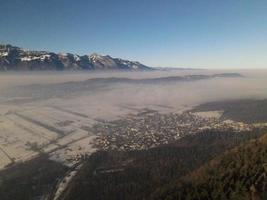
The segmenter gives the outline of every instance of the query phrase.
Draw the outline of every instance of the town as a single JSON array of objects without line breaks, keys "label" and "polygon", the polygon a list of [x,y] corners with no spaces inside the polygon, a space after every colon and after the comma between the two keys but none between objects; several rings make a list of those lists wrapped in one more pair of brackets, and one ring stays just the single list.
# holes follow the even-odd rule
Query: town
[{"label": "town", "polygon": [[105,122],[99,123],[93,126],[92,131],[98,136],[96,139],[95,144],[98,149],[109,150],[121,150],[119,151],[134,150],[149,149],[163,144],[167,144],[179,139],[187,135],[196,134],[204,130],[210,129],[214,129],[222,131],[232,130],[236,132],[239,132],[252,129],[252,125],[247,124],[240,122],[236,122],[229,120],[222,120],[218,117],[210,116],[212,117],[204,117],[200,114],[187,111],[180,113],[173,113],[163,114],[153,110],[144,109],[144,111],[136,115],[131,115],[125,118],[109,122]]}]

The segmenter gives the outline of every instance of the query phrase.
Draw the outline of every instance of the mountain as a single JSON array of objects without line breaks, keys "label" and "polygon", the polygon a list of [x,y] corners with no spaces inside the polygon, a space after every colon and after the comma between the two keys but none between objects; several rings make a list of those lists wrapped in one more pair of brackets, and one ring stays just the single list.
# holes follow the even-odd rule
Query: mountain
[{"label": "mountain", "polygon": [[9,70],[150,70],[153,69],[140,63],[135,61],[131,61],[125,60],[118,58],[113,58],[107,55],[105,56],[97,54],[87,55],[80,56],[80,55],[68,53],[64,54],[60,53],[59,54],[51,52],[45,51],[33,51],[27,50],[17,47],[10,45],[0,45],[0,70],[4,71]]}]

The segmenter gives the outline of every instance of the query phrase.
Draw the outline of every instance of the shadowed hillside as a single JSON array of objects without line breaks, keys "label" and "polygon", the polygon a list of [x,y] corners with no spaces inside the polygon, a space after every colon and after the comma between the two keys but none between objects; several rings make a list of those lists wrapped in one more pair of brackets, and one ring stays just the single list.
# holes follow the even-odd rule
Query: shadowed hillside
[{"label": "shadowed hillside", "polygon": [[179,199],[202,200],[212,199],[223,200],[240,200],[263,200],[267,199],[267,134],[258,139],[252,141],[247,144],[234,149],[213,160],[204,166],[185,177],[179,182],[159,189],[157,192],[152,195],[151,199],[162,199],[175,200]]},{"label": "shadowed hillside", "polygon": [[214,102],[203,104],[195,108],[194,111],[213,111],[220,110],[224,111],[222,116],[220,117],[223,119],[230,119],[247,123],[254,123],[267,122],[267,99],[261,100],[252,100],[249,99],[245,100],[240,100],[228,101]]}]

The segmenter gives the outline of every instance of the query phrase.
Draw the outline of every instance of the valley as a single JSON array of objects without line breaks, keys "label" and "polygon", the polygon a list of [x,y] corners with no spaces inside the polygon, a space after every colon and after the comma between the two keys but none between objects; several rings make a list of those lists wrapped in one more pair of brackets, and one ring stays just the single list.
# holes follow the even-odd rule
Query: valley
[{"label": "valley", "polygon": [[153,0],[77,0],[73,1],[55,0],[17,0],[0,2],[0,200],[267,200],[267,22],[267,1]]},{"label": "valley", "polygon": [[[233,85],[247,84],[248,78],[237,73],[217,73],[209,72],[206,76],[177,71],[175,76],[169,76],[168,72],[163,76],[158,76],[157,72],[147,72],[134,74],[124,73],[112,74],[112,78],[105,74],[97,74],[98,78],[92,78],[81,75],[62,74],[58,80],[53,80],[51,75],[38,75],[40,79],[35,78],[24,85],[19,85],[14,82],[10,82],[11,86],[3,82],[1,90],[0,113],[0,173],[6,174],[0,180],[0,198],[4,200],[13,195],[19,199],[31,199],[35,198],[49,200],[73,199],[73,195],[80,199],[84,199],[86,195],[96,199],[106,199],[106,195],[110,195],[110,199],[128,199],[153,198],[152,190],[163,187],[168,182],[182,177],[224,152],[263,135],[267,129],[264,112],[259,112],[259,107],[265,108],[266,100],[255,100],[257,93],[250,92],[255,98],[243,100],[249,95],[235,92],[229,93],[229,98],[235,98],[229,101],[214,101],[220,98],[221,91],[227,90],[227,84],[219,87],[220,91],[215,90],[219,84],[231,81]],[[119,197],[115,195],[118,189],[108,177],[115,180],[128,181],[134,185],[118,182],[125,192],[121,192]],[[14,191],[12,185],[21,183],[14,180],[24,180],[26,188]],[[145,184],[150,187],[145,191],[140,188],[147,188],[135,177],[147,177]],[[79,185],[81,181],[91,189],[88,193]],[[138,193],[138,197],[128,192],[129,188],[137,187],[131,191]],[[244,118],[244,113],[250,113],[251,121]],[[37,188],[35,182],[30,178],[24,178],[33,176],[39,182]],[[99,188],[105,188],[103,184],[108,185],[108,189],[98,193]],[[201,89],[194,87],[199,85],[207,86]],[[261,94],[266,89],[262,83]],[[22,76],[33,77],[31,73]],[[79,75],[83,80],[78,80]],[[156,175],[159,170],[161,175]],[[242,112],[238,111],[242,106]]]}]

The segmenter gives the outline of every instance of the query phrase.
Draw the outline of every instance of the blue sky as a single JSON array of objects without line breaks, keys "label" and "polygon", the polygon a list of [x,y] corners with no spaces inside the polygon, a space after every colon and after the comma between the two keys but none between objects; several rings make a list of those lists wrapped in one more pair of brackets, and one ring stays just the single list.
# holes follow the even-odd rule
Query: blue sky
[{"label": "blue sky", "polygon": [[261,0],[159,0],[28,0],[0,0],[0,43],[8,43],[30,49],[83,54],[90,54],[94,52],[139,61],[152,66],[181,67],[234,68],[267,68],[267,0]]}]

